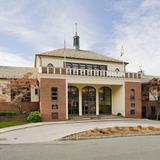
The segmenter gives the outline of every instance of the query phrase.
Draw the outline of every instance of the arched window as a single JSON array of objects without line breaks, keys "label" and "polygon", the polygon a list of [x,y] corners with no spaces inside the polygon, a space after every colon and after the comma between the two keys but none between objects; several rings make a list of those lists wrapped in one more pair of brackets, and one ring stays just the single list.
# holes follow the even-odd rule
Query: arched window
[{"label": "arched window", "polygon": [[91,114],[96,114],[96,89],[94,87],[88,86],[86,88],[85,86],[82,90],[82,108],[83,114],[89,114],[93,115]]},{"label": "arched window", "polygon": [[99,89],[99,113],[102,114],[111,114],[112,112],[112,90],[108,87],[103,87]]},{"label": "arched window", "polygon": [[71,115],[78,115],[79,113],[79,89],[77,87],[73,86],[69,86],[68,89],[68,113]]},{"label": "arched window", "polygon": [[50,63],[46,66],[52,68],[54,66],[52,65],[54,64]]},{"label": "arched window", "polygon": [[121,71],[117,68],[114,70],[117,72]]},{"label": "arched window", "polygon": [[136,90],[132,89],[130,91],[130,99],[133,100],[135,99],[135,91]]}]

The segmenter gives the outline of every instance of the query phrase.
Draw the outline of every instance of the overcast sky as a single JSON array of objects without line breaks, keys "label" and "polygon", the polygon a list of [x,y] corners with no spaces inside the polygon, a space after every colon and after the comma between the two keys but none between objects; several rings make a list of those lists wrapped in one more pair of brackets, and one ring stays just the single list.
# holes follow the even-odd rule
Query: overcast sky
[{"label": "overcast sky", "polygon": [[[156,75],[160,75],[160,0],[0,0],[0,65],[29,66],[33,66],[34,58],[34,54],[40,52],[63,47],[64,35],[65,35],[67,48],[72,48],[72,38],[74,34],[74,23],[78,22],[78,33],[80,37],[80,43],[81,49],[92,50],[102,54],[116,58],[122,59],[130,63],[127,67],[128,71],[138,71],[141,67],[145,72],[147,74]],[[120,57],[120,50],[122,44],[125,51],[123,58]]]}]

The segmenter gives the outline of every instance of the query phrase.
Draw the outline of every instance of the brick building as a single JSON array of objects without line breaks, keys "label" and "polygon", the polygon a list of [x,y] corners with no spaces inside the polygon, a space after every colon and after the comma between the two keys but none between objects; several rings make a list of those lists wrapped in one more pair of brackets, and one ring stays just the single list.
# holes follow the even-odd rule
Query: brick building
[{"label": "brick building", "polygon": [[[116,115],[119,113],[125,117],[141,118],[142,112],[142,82],[150,79],[141,72],[135,73],[126,72],[126,65],[129,63],[90,51],[80,49],[79,40],[77,32],[73,38],[74,42],[74,49],[64,48],[46,52],[35,54],[34,68],[20,67],[14,67],[0,66],[0,83],[6,85],[4,84],[10,83],[10,79],[15,79],[19,78],[24,74],[31,71],[33,74],[32,78],[39,80],[39,87],[32,86],[30,90],[31,94],[28,102],[24,102],[24,111],[26,112],[34,110],[40,110],[44,121],[68,120],[69,115],[76,116],[106,115]],[[5,87],[0,89],[0,95],[6,98],[6,102],[0,102],[0,111],[15,111],[14,107],[10,105],[11,97],[2,92]]]}]

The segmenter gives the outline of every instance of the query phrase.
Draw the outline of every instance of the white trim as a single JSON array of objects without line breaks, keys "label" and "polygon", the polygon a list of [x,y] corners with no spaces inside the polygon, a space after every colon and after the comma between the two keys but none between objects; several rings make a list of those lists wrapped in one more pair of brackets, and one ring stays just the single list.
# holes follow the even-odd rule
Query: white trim
[{"label": "white trim", "polygon": [[99,88],[96,87],[96,115],[99,115]]},{"label": "white trim", "polygon": [[82,116],[82,91],[81,87],[77,88],[79,89],[79,116]]},{"label": "white trim", "polygon": [[66,80],[66,120],[68,120],[68,82]]}]

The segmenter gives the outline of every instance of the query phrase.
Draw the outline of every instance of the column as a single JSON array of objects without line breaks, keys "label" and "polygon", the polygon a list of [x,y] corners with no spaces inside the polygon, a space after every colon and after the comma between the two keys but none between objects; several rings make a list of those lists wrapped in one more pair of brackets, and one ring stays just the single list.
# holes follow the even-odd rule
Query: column
[{"label": "column", "polygon": [[100,89],[96,88],[96,115],[99,115],[99,90]]},{"label": "column", "polygon": [[82,90],[80,86],[79,89],[79,116],[82,116]]},{"label": "column", "polygon": [[66,120],[68,120],[68,83],[66,81]]}]

